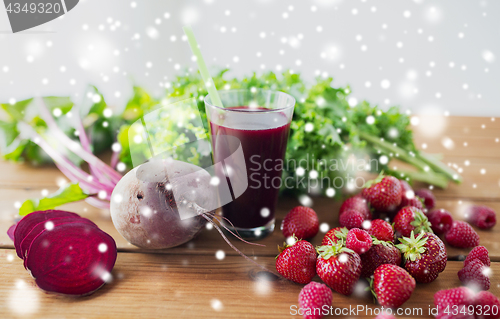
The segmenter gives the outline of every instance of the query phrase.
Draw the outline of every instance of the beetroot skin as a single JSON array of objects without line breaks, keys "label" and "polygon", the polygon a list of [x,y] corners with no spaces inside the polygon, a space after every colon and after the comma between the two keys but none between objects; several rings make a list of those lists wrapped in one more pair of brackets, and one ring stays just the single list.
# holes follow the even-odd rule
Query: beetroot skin
[{"label": "beetroot skin", "polygon": [[93,293],[109,280],[117,257],[117,250],[115,242],[112,237],[92,225],[75,222],[59,225],[50,231],[46,230],[42,231],[32,242],[26,262],[27,269],[35,279],[38,286],[42,289],[47,291],[71,295],[87,295]]},{"label": "beetroot skin", "polygon": [[51,218],[62,217],[72,217],[81,218],[78,214],[70,212],[58,210],[48,210],[46,211],[36,211],[29,214],[20,220],[15,228],[14,233],[14,245],[16,248],[16,252],[19,258],[23,259],[20,249],[20,244],[26,235],[30,232],[33,227],[39,223],[47,220]]},{"label": "beetroot skin", "polygon": [[182,194],[182,198],[188,203],[201,208],[211,207],[207,213],[213,213],[212,209],[217,208],[217,192],[216,187],[210,184],[211,177],[209,173],[197,166],[176,160],[156,160],[141,165],[132,170],[123,177],[116,186],[112,194],[110,208],[112,220],[119,233],[132,244],[142,248],[153,249],[158,249],[174,247],[182,244],[190,240],[198,234],[207,221],[203,216],[195,213],[189,218],[181,219],[173,193]]}]

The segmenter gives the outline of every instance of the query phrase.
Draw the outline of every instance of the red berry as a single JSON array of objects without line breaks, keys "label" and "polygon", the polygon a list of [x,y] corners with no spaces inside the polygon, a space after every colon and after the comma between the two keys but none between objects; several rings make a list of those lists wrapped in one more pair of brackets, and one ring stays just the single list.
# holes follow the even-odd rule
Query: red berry
[{"label": "red berry", "polygon": [[336,244],[338,240],[342,240],[345,242],[347,237],[348,229],[344,227],[335,227],[337,228],[330,229],[325,235],[323,239],[321,244],[322,246],[327,245],[332,245]]},{"label": "red berry", "polygon": [[[476,295],[475,299],[476,319],[500,319],[500,302],[498,297],[487,291],[481,291]],[[489,314],[485,312],[486,309],[490,309]],[[482,314],[480,315],[479,313],[482,309]]]},{"label": "red berry", "polygon": [[440,210],[436,210],[430,211],[427,215],[428,219],[431,224],[432,230],[437,234],[445,234],[451,227],[453,223],[453,218],[450,212],[447,211],[443,209],[438,209]]},{"label": "red berry", "polygon": [[323,307],[326,306],[330,307],[332,303],[333,295],[331,289],[327,286],[323,284],[315,282],[310,282],[309,284],[305,285],[302,289],[299,294],[299,306],[304,313],[304,319],[318,319],[323,317]]},{"label": "red berry", "polygon": [[428,232],[432,232],[431,225],[426,217],[421,210],[415,207],[408,206],[401,209],[396,215],[393,221],[394,223],[394,229],[396,233],[400,236],[409,237],[412,231],[416,233],[420,233],[421,231]]},{"label": "red berry", "polygon": [[412,231],[409,237],[404,237],[400,238],[401,243],[395,246],[400,249],[405,259],[404,267],[415,279],[418,282],[425,283],[429,283],[435,280],[441,272],[445,269],[447,262],[447,255],[445,246],[441,239],[434,234],[422,232],[415,238],[413,231]]},{"label": "red berry", "polygon": [[420,189],[415,192],[415,195],[423,199],[425,207],[429,210],[433,209],[435,206],[436,199],[432,192],[430,190],[423,188],[424,189]]},{"label": "red berry", "polygon": [[480,206],[474,205],[468,209],[467,213],[469,217],[468,218],[469,222],[473,225],[478,227],[482,229],[489,229],[496,225],[496,214],[494,210],[488,207],[484,206]]},{"label": "red berry", "polygon": [[364,219],[372,219],[372,214],[368,206],[368,203],[366,199],[365,199],[360,195],[356,195],[356,196],[346,199],[342,204],[339,211],[339,217],[341,216],[344,211],[351,210],[355,210],[359,212],[363,215]]},{"label": "red berry", "polygon": [[385,264],[401,265],[401,254],[399,249],[397,248],[390,242],[374,240],[372,247],[364,254],[360,255],[362,267],[361,274],[362,277],[368,277],[372,276],[374,272],[380,265]]},{"label": "red berry", "polygon": [[392,226],[387,221],[380,219],[376,219],[371,221],[370,228],[366,229],[368,233],[376,238],[381,241],[387,241],[394,242],[394,232]]},{"label": "red berry", "polygon": [[[455,313],[459,313],[461,309],[466,310],[469,305],[474,305],[474,295],[473,291],[466,287],[459,287],[445,290],[441,290],[435,293],[434,298],[434,304],[438,310],[438,314],[436,318],[440,319],[444,319],[459,318],[456,316],[452,315],[455,305],[457,310]],[[474,315],[470,318],[473,319]]]},{"label": "red berry", "polygon": [[276,260],[276,269],[285,278],[298,283],[304,284],[309,283],[316,274],[315,270],[316,266],[316,252],[313,246],[308,241],[301,240],[290,246],[285,244],[283,248],[280,248],[280,253]]},{"label": "red berry", "polygon": [[372,245],[372,239],[370,235],[365,230],[354,228],[348,231],[346,242],[346,247],[361,255],[369,250]]},{"label": "red berry", "polygon": [[464,261],[464,267],[468,265],[467,264],[476,259],[478,259],[485,265],[489,267],[490,265],[489,251],[483,246],[478,246],[473,249],[469,253]]},{"label": "red berry", "polygon": [[319,254],[316,264],[316,271],[318,275],[326,284],[339,293],[346,295],[350,295],[354,290],[356,284],[360,276],[361,268],[361,261],[359,255],[354,252],[353,251],[342,246],[341,241],[334,246],[327,245],[318,247],[317,250]]},{"label": "red berry", "polygon": [[404,180],[400,180],[400,184],[401,184],[403,190],[403,194],[406,194],[407,191],[413,191],[413,189],[409,184],[408,182]]},{"label": "red berry", "polygon": [[380,266],[375,270],[372,284],[371,285],[379,304],[385,307],[394,308],[398,308],[408,300],[416,286],[415,279],[404,269],[398,266],[389,264],[385,264]]},{"label": "red berry", "polygon": [[491,284],[489,276],[490,271],[489,267],[485,266],[479,259],[474,259],[468,263],[465,267],[458,272],[458,276],[460,281],[465,285],[476,288],[478,290],[489,290]]},{"label": "red berry", "polygon": [[394,210],[400,205],[402,196],[403,189],[399,180],[392,176],[385,176],[381,175],[376,179],[367,183],[367,188],[364,188],[361,193],[364,198],[368,200],[369,204],[376,210],[383,212],[389,212]]},{"label": "red berry", "polygon": [[316,213],[313,209],[307,207],[301,206],[297,206],[290,211],[284,218],[281,226],[283,234],[286,238],[296,235],[295,236],[300,239],[306,239],[314,237],[318,233],[319,229],[319,222],[318,217]]},{"label": "red berry", "polygon": [[415,207],[423,211],[424,211],[424,205],[421,198],[417,196],[412,196],[414,197],[409,198],[403,195],[401,203],[399,207],[398,208],[400,209],[404,207],[409,206]]},{"label": "red berry", "polygon": [[354,210],[348,210],[343,212],[339,219],[339,222],[342,227],[346,227],[348,229],[357,228],[361,228],[363,223],[364,219],[363,215],[359,212]]},{"label": "red berry", "polygon": [[454,221],[450,230],[446,233],[445,238],[448,243],[452,246],[460,248],[465,248],[474,247],[479,245],[479,236],[476,232],[467,222],[459,221]]}]

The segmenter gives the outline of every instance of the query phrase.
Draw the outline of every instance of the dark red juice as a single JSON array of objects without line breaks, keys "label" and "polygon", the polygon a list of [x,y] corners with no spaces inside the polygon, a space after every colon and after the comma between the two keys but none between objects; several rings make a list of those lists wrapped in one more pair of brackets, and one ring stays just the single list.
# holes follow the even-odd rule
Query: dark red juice
[{"label": "dark red juice", "polygon": [[[217,119],[219,124],[215,124],[213,118],[210,124],[212,137],[213,152],[215,163],[220,162],[231,155],[237,147],[234,137],[238,138],[242,148],[248,182],[248,188],[238,197],[222,207],[223,216],[231,221],[235,227],[249,229],[264,226],[274,219],[274,213],[281,181],[281,177],[290,124],[285,115],[278,112],[271,112],[265,109],[258,109],[251,112],[245,111],[249,107],[234,107],[224,113],[224,119]],[[219,177],[230,179],[218,172]]]}]

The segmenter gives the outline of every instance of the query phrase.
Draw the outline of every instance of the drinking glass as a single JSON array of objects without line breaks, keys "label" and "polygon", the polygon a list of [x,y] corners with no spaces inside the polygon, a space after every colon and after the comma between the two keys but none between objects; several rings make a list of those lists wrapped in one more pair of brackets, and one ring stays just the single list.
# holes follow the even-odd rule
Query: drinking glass
[{"label": "drinking glass", "polygon": [[219,91],[223,107],[215,106],[209,96],[205,96],[205,106],[210,128],[210,133],[214,163],[221,164],[216,166],[216,176],[225,182],[220,184],[224,189],[219,188],[219,196],[221,203],[225,226],[247,239],[257,239],[265,237],[273,231],[275,226],[275,210],[282,181],[281,176],[285,161],[285,155],[291,120],[296,100],[291,96],[283,92],[257,89],[247,90],[223,90]]}]

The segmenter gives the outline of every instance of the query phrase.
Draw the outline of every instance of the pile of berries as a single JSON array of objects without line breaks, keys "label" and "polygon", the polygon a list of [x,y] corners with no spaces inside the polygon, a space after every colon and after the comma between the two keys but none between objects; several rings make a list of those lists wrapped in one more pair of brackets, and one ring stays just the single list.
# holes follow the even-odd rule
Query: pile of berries
[{"label": "pile of berries", "polygon": [[[435,304],[441,309],[436,318],[454,318],[444,308],[451,306],[499,305],[499,299],[487,291],[490,286],[489,270],[490,262],[486,248],[479,245],[479,236],[469,223],[482,229],[489,229],[496,224],[496,212],[485,206],[471,206],[466,213],[467,221],[454,220],[450,212],[443,209],[434,209],[436,200],[431,191],[423,189],[414,192],[409,184],[392,176],[381,176],[367,183],[361,193],[344,201],[339,210],[339,226],[326,232],[320,247],[315,247],[306,240],[315,236],[319,230],[318,216],[311,208],[299,206],[291,210],[284,219],[281,228],[287,240],[276,259],[276,269],[284,278],[305,285],[299,296],[299,303],[304,312],[304,318],[322,318],[321,312],[311,310],[331,305],[333,296],[331,289],[343,295],[352,295],[361,276],[367,278],[373,295],[382,307],[398,308],[409,299],[417,283],[429,283],[435,280],[447,265],[447,252],[442,237],[451,246],[462,248],[475,247],[465,260],[463,269],[458,272],[459,280],[469,288],[462,287],[438,292],[435,296]],[[316,274],[325,284],[311,281]],[[481,318],[475,312],[467,318]],[[470,288],[481,291],[476,294]],[[500,318],[500,315],[489,318]]]}]

